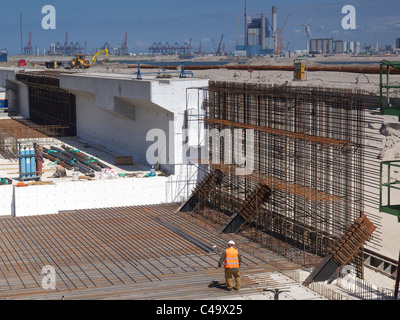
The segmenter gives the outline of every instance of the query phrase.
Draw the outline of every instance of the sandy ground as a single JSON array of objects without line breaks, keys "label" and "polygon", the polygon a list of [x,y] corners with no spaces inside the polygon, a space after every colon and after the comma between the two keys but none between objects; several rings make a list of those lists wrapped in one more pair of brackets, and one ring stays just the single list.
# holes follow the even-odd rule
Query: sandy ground
[{"label": "sandy ground", "polygon": [[[293,81],[294,76],[293,72],[277,71],[255,71],[251,73],[246,70],[237,70],[215,69],[213,70],[197,70],[193,71],[194,77],[205,78],[212,80],[278,84],[283,84],[305,86],[321,86],[337,88],[344,88],[348,89],[357,88],[365,90],[366,94],[379,95],[379,75],[371,74],[363,74],[340,72],[328,72],[312,71],[306,72],[306,81]],[[175,56],[151,57],[147,56],[123,57],[111,57],[110,63],[104,64],[97,64],[84,71],[80,70],[73,70],[73,72],[88,72],[111,73],[132,74],[133,77],[138,68],[128,68],[129,63],[119,63],[114,61],[135,61],[139,60],[146,61],[163,61],[176,62],[179,66],[184,60],[180,60]],[[337,55],[339,56],[308,58],[308,62],[309,66],[318,65],[322,62],[340,62],[345,61],[353,63],[345,66],[361,66],[366,67],[379,66],[379,61],[386,59],[393,61],[400,61],[400,56],[362,57],[355,57],[344,55]],[[293,58],[285,58],[257,57],[249,59],[230,57],[198,57],[190,61],[205,62],[227,61],[230,65],[236,64],[240,61],[246,61],[250,65],[293,65]],[[38,64],[53,59],[59,61],[70,61],[72,57],[33,57],[24,57],[28,60],[27,68],[35,67],[44,71],[45,67]],[[21,57],[15,56],[9,58],[9,62],[5,63],[0,63],[0,67],[17,66],[17,62]],[[390,75],[390,83],[396,85],[400,85],[400,75]],[[393,89],[391,92],[391,97],[400,97],[400,89]],[[360,64],[360,62],[377,62],[372,64]],[[142,69],[141,72],[148,72],[148,70]],[[100,61],[105,57],[99,57]],[[153,69],[149,71],[157,71],[157,69]]]}]

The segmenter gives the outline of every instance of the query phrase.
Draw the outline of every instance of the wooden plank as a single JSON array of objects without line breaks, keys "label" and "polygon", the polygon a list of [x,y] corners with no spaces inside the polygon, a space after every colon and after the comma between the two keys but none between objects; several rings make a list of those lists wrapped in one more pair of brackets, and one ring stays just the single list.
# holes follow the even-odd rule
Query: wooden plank
[{"label": "wooden plank", "polygon": [[324,137],[310,135],[302,133],[294,132],[278,129],[270,128],[262,126],[253,125],[236,122],[227,120],[217,119],[205,119],[204,121],[212,124],[225,126],[229,127],[229,126],[238,128],[249,129],[272,134],[282,136],[313,142],[320,144],[333,145],[350,145],[353,143],[350,141],[342,140]]},{"label": "wooden plank", "polygon": [[115,156],[115,165],[133,165],[133,160],[132,156]]}]

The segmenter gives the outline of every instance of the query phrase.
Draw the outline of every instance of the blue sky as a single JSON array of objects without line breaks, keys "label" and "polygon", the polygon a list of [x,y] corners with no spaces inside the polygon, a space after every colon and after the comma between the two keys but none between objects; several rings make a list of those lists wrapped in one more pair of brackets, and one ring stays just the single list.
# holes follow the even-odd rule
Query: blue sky
[{"label": "blue sky", "polygon": [[[192,39],[193,47],[197,48],[201,42],[204,50],[212,50],[212,38],[217,45],[223,33],[226,50],[233,50],[238,36],[239,45],[243,43],[244,33],[244,0],[111,0],[105,1],[49,0],[43,1],[15,0],[1,3],[0,34],[0,49],[5,48],[12,54],[17,54],[21,51],[20,22],[20,13],[23,19],[23,46],[28,44],[28,33],[32,31],[33,41],[33,48],[49,49],[51,43],[59,42],[63,44],[65,40],[65,33],[69,32],[69,42],[78,42],[82,45],[87,41],[88,49],[100,48],[106,41],[113,46],[118,46],[128,31],[128,44],[130,52],[147,52],[147,48],[154,42],[183,43]],[[400,23],[392,23],[400,20],[400,0],[351,0],[347,1],[315,0],[283,0],[272,2],[264,0],[247,0],[247,12],[249,16],[255,17],[263,12],[270,19],[272,6],[276,4],[278,11],[278,27],[282,26],[286,18],[290,14],[282,33],[284,45],[296,49],[305,49],[305,30],[299,24],[305,23],[313,16],[310,25],[313,37],[333,37],[337,40],[356,41],[373,45],[394,44],[395,38],[400,37]],[[344,30],[341,25],[344,16],[341,12],[343,5],[353,5],[356,10],[356,20],[357,28],[353,30]],[[41,12],[44,5],[53,5],[56,10],[56,30],[46,30],[42,29],[42,20],[45,16]]]}]

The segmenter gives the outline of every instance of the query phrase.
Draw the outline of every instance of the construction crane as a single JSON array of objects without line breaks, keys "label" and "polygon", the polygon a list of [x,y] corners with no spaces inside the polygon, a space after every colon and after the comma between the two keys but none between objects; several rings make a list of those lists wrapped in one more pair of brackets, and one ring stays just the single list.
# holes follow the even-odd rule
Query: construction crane
[{"label": "construction crane", "polygon": [[216,53],[215,42],[214,43],[214,38],[212,38],[213,48],[214,51],[212,52]]},{"label": "construction crane", "polygon": [[221,56],[221,45],[223,40],[224,34],[222,34],[218,47],[218,48],[216,52],[216,56]]},{"label": "construction crane", "polygon": [[202,54],[202,44],[201,41],[199,47],[195,52],[195,54],[200,55]]},{"label": "construction crane", "polygon": [[285,26],[290,15],[289,13],[288,16],[287,16],[285,21],[281,28],[279,28],[279,46],[278,50],[276,50],[275,54],[282,54],[282,45],[283,43],[282,32]]},{"label": "construction crane", "polygon": [[92,64],[96,64],[97,62],[97,57],[100,56],[100,55],[105,53],[106,55],[107,61],[109,61],[109,51],[106,47],[105,49],[101,50],[94,54],[93,58],[92,59]]},{"label": "construction crane", "polygon": [[29,41],[27,46],[25,47],[24,48],[24,54],[27,55],[32,55],[33,51],[32,50],[32,32],[29,32]]}]

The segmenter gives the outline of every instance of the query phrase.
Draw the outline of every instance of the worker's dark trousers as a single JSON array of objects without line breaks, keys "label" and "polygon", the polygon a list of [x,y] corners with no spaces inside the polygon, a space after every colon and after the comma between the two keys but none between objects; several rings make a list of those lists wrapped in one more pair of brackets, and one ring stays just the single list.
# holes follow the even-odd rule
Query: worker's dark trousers
[{"label": "worker's dark trousers", "polygon": [[235,279],[236,285],[236,289],[239,290],[241,286],[240,273],[238,268],[225,268],[225,278],[228,291],[229,289],[230,291],[233,287],[232,280],[232,275]]}]

